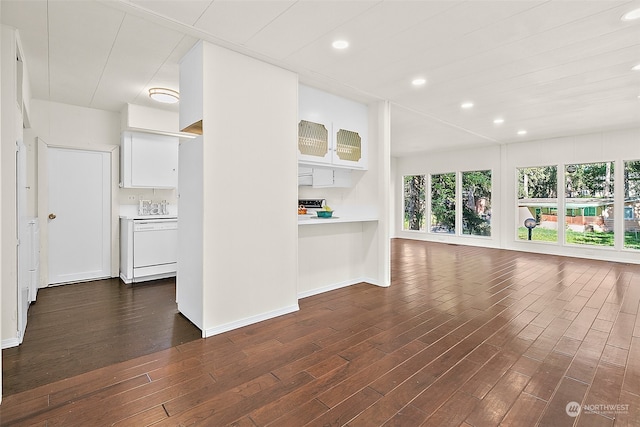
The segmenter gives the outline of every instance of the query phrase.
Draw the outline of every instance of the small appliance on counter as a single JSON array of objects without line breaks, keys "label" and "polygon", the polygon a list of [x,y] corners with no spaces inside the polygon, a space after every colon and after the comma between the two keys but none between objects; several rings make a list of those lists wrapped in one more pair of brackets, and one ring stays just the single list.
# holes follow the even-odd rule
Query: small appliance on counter
[{"label": "small appliance on counter", "polygon": [[[323,209],[326,203],[326,199],[298,199],[298,215],[305,215],[314,214],[316,210]],[[314,210],[311,212],[309,211]]]},{"label": "small appliance on counter", "polygon": [[298,199],[298,218],[301,219],[326,218],[337,218],[333,216],[333,211],[326,203],[326,199]]}]

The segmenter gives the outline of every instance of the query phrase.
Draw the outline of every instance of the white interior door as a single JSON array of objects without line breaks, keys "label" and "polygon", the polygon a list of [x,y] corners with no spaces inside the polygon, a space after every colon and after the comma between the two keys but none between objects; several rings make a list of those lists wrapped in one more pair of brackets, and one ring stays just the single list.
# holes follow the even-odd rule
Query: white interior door
[{"label": "white interior door", "polygon": [[110,154],[106,152],[56,148],[47,148],[49,190],[48,197],[49,211],[48,218],[43,219],[48,222],[48,258],[49,284],[56,284],[89,280],[110,277],[111,237],[111,177]]}]

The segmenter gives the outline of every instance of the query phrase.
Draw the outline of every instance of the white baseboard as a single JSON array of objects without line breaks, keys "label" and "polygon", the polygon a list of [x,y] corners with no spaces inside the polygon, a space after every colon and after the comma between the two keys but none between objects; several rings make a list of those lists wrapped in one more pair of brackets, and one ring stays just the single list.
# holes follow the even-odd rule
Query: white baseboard
[{"label": "white baseboard", "polygon": [[360,283],[365,283],[377,286],[380,286],[376,280],[369,278],[362,277],[357,279],[337,283],[325,286],[311,290],[298,293],[298,298],[300,299],[308,297],[330,291],[354,285]]},{"label": "white baseboard", "polygon": [[300,310],[297,302],[296,304],[276,310],[258,315],[246,318],[211,328],[206,329],[203,333],[204,338],[212,336],[226,332],[276,317],[294,312]]},{"label": "white baseboard", "polygon": [[308,297],[330,291],[354,285],[355,284],[360,283],[364,280],[356,279],[354,280],[346,281],[328,285],[310,290],[301,292],[298,293],[298,299],[300,299]]},{"label": "white baseboard", "polygon": [[381,283],[377,280],[370,278],[363,278],[362,281],[379,287],[390,287],[390,284],[385,284]]},{"label": "white baseboard", "polygon": [[18,346],[21,342],[16,336],[15,338],[11,338],[2,340],[1,343],[2,349],[4,349]]}]

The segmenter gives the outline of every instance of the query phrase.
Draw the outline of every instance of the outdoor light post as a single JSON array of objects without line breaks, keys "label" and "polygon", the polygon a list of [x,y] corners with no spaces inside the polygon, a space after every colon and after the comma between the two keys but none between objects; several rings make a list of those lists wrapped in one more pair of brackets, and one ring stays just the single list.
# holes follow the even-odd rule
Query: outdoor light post
[{"label": "outdoor light post", "polygon": [[524,221],[524,225],[528,230],[528,240],[531,240],[532,236],[532,229],[536,227],[536,220],[533,218],[528,218]]}]

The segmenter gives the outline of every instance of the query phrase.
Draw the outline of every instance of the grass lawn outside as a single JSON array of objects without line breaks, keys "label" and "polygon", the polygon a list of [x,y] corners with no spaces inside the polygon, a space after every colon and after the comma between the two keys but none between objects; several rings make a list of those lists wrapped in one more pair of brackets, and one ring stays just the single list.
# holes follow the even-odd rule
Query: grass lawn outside
[{"label": "grass lawn outside", "polygon": [[[566,230],[566,237],[567,243],[572,244],[592,245],[601,246],[614,246],[614,234],[611,232],[578,232],[570,230]],[[558,239],[556,230],[539,228],[532,229],[532,241],[536,241],[557,242]],[[633,232],[626,232],[624,246],[627,249],[640,249],[640,235]],[[524,227],[519,227],[518,232],[518,239],[523,240],[528,240],[528,230]]]}]

